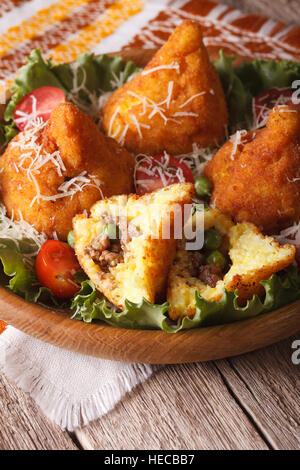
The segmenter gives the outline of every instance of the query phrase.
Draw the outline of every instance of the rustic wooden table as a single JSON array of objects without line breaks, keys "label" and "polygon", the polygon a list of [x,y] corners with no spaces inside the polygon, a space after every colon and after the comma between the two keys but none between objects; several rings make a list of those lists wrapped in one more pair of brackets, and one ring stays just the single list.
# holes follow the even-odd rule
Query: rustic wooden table
[{"label": "rustic wooden table", "polygon": [[[71,433],[64,432],[45,417],[32,400],[2,375],[0,379],[0,449],[107,449],[300,449],[299,418],[300,414],[299,397],[299,376],[300,366],[292,363],[292,342],[296,339],[300,340],[300,333],[297,338],[292,338],[263,350],[236,358],[208,363],[165,367],[155,372],[151,378],[126,396],[111,413],[81,430]],[[248,11],[257,12],[282,21],[300,23],[299,0],[223,0],[223,2]]]}]

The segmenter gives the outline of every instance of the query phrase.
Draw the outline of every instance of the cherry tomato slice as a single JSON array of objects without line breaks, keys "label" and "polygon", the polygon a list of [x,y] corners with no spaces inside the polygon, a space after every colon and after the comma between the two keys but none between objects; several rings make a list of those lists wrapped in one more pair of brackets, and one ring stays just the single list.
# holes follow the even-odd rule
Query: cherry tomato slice
[{"label": "cherry tomato slice", "polygon": [[74,274],[79,271],[80,267],[73,249],[65,243],[55,240],[47,240],[42,246],[37,256],[35,267],[38,279],[42,286],[49,288],[57,298],[72,298],[80,288],[80,287],[74,278]]},{"label": "cherry tomato slice", "polygon": [[151,157],[145,157],[137,163],[136,176],[136,191],[138,195],[142,195],[146,193],[151,192],[169,185],[180,182],[194,182],[194,175],[186,163],[172,156],[165,153],[164,155],[159,155]]},{"label": "cherry tomato slice", "polygon": [[38,118],[44,122],[48,120],[52,111],[58,106],[58,104],[66,100],[66,96],[62,90],[58,88],[45,86],[34,90],[23,97],[21,101],[17,105],[14,112],[14,120],[18,128],[22,131],[30,126],[32,122]]},{"label": "cherry tomato slice", "polygon": [[253,111],[256,127],[261,127],[265,125],[269,114],[270,110],[279,105],[283,105],[292,104],[292,99],[293,91],[289,88],[272,88],[262,92],[256,96],[253,102]]}]

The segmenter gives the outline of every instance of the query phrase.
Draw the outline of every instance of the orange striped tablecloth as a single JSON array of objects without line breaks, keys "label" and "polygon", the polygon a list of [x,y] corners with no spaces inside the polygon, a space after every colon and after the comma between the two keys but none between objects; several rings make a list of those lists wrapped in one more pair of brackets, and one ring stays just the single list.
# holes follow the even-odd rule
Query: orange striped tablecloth
[{"label": "orange striped tablecloth", "polygon": [[213,1],[202,0],[43,0],[1,0],[0,5],[0,79],[2,86],[9,86],[18,69],[33,48],[39,47],[46,58],[51,56],[56,63],[73,60],[80,54],[89,51],[100,53],[118,50],[131,47],[148,48],[158,47],[163,44],[176,25],[186,18],[196,19],[202,23],[206,46],[211,49],[223,48],[228,53],[267,59],[275,58],[296,59],[300,54],[300,28],[271,20],[257,15],[250,15]]}]

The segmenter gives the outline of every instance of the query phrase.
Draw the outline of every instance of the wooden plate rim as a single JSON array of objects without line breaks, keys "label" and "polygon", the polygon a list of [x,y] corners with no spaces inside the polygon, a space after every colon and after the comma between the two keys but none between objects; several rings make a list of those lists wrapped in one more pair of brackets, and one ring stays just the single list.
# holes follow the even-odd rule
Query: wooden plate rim
[{"label": "wooden plate rim", "polygon": [[158,364],[209,361],[246,353],[284,339],[300,331],[300,300],[290,304],[280,309],[250,319],[228,324],[183,331],[175,334],[171,334],[158,330],[137,330],[118,328],[99,323],[87,324],[59,314],[53,310],[29,303],[0,286],[0,303],[1,319],[27,334],[56,346],[75,352],[102,358],[127,362],[134,362]]}]

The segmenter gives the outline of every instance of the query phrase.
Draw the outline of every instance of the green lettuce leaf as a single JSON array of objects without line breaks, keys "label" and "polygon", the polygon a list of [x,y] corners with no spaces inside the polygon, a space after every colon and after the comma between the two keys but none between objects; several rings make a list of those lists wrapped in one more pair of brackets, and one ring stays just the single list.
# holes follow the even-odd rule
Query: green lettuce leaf
[{"label": "green lettuce leaf", "polygon": [[[91,53],[80,55],[75,63],[69,64],[65,63],[57,65],[53,65],[52,60],[44,61],[39,49],[34,49],[27,59],[27,63],[21,68],[11,88],[12,95],[6,107],[4,114],[4,119],[6,123],[0,126],[0,137],[2,144],[6,144],[15,136],[18,131],[13,120],[15,107],[24,96],[35,89],[44,86],[50,86],[62,89],[70,101],[74,101],[82,110],[87,112],[91,104],[93,99],[99,97],[101,93],[113,90],[127,81],[129,77],[140,70],[132,61],[124,62],[121,57],[111,57],[104,55],[96,57]],[[74,83],[80,88],[78,92],[74,93]]]},{"label": "green lettuce leaf", "polygon": [[[238,292],[224,292],[220,302],[210,302],[201,297],[198,292],[195,292],[196,308],[196,313],[193,319],[186,317],[179,323],[172,322],[168,316],[168,310],[170,305],[166,302],[160,305],[151,304],[144,299],[138,304],[125,300],[125,311],[117,312],[108,306],[104,297],[99,294],[91,281],[86,279],[81,282],[81,289],[72,301],[71,308],[75,319],[90,323],[94,320],[100,320],[110,325],[130,329],[159,329],[169,333],[175,333],[183,330],[244,320],[281,307],[300,298],[300,276],[295,266],[291,266],[287,270],[272,276],[269,280],[261,282],[265,289],[265,297],[263,301],[256,295],[241,308],[238,304]],[[25,261],[26,255],[36,253],[37,247],[33,240],[25,239],[16,242],[10,239],[0,238],[0,258],[3,268],[1,275],[1,282],[10,290],[31,302],[37,302],[44,305],[66,308],[71,305],[56,299],[50,290],[40,286],[36,277],[34,270],[28,267]]]},{"label": "green lettuce leaf", "polygon": [[15,79],[11,88],[12,96],[5,110],[4,115],[5,121],[13,120],[14,109],[20,100],[27,94],[37,88],[44,86],[50,86],[60,88],[66,93],[67,91],[61,82],[52,71],[52,65],[51,61],[45,62],[42,57],[39,49],[34,49],[27,59],[27,64],[20,68],[18,75]]},{"label": "green lettuce leaf", "polygon": [[116,312],[107,307],[106,301],[100,297],[91,281],[84,281],[80,291],[73,300],[71,308],[76,319],[89,323],[95,320],[101,320],[111,325],[131,329],[160,329],[169,333],[175,333],[182,330],[215,325],[235,322],[254,317],[261,314],[281,307],[300,298],[300,276],[296,268],[292,266],[282,273],[273,275],[269,280],[261,282],[265,289],[265,297],[262,301],[256,294],[242,308],[238,304],[238,293],[225,291],[220,301],[208,301],[201,297],[198,292],[195,292],[196,304],[196,313],[193,319],[185,317],[180,324],[172,322],[167,315],[169,304],[154,305],[144,300],[138,304],[126,300],[124,312]]},{"label": "green lettuce leaf", "polygon": [[108,308],[104,298],[99,298],[98,293],[93,283],[89,280],[82,282],[82,287],[78,294],[74,297],[71,308],[74,313],[74,318],[89,323],[96,319],[101,320],[111,325],[125,328],[136,329],[159,329],[168,330],[168,319],[166,315],[170,305],[167,302],[161,305],[152,304],[144,299],[138,304],[125,300],[125,308],[123,312],[118,313]]},{"label": "green lettuce leaf", "polygon": [[38,285],[38,281],[37,283],[32,285],[25,293],[24,297],[26,301],[34,303],[38,303],[45,307],[54,307],[62,309],[65,308],[69,308],[69,303],[60,300],[55,297],[50,289]]},{"label": "green lettuce leaf", "polygon": [[262,281],[261,283],[264,287],[266,292],[266,296],[264,302],[264,307],[265,311],[269,311],[277,309],[282,307],[300,298],[300,276],[298,271],[296,267],[292,265],[286,270],[282,276],[276,275],[272,276],[269,281]]},{"label": "green lettuce leaf", "polygon": [[132,61],[125,62],[120,56],[110,57],[106,55],[95,57],[93,53],[87,53],[82,55],[78,56],[77,61],[72,64],[63,63],[52,67],[52,71],[60,81],[68,92],[72,90],[74,82],[74,74],[76,74],[76,80],[79,85],[83,82],[90,93],[94,93],[98,95],[102,92],[113,91],[116,87],[116,80],[122,84],[126,82],[129,77],[140,70]]},{"label": "green lettuce leaf", "polygon": [[4,274],[9,277],[9,281],[8,285],[9,289],[16,293],[24,294],[30,289],[33,279],[32,273],[30,269],[25,265],[24,260],[24,255],[20,249],[14,241],[10,239],[0,238],[0,259],[2,263],[3,267]]},{"label": "green lettuce leaf", "polygon": [[250,92],[245,86],[237,74],[236,70],[233,66],[234,56],[230,57],[225,56],[221,49],[219,53],[219,58],[214,64],[219,74],[224,91],[228,107],[229,115],[229,125],[232,132],[237,128],[243,128],[247,127],[251,118],[251,109],[252,97]]},{"label": "green lettuce leaf", "polygon": [[0,125],[0,142],[2,147],[6,145],[12,138],[16,136],[19,131],[18,130],[13,121],[9,124],[4,124]]},{"label": "green lettuce leaf", "polygon": [[282,88],[291,87],[293,81],[300,79],[300,63],[284,60],[273,60],[269,61],[261,60],[257,60],[250,62],[244,62],[236,68],[233,64],[235,57],[226,57],[221,49],[219,53],[219,58],[214,64],[219,74],[226,97],[230,119],[230,127],[231,133],[238,128],[248,128],[252,121],[252,98],[263,91],[276,87]]},{"label": "green lettuce leaf", "polygon": [[252,62],[245,62],[235,69],[236,74],[240,79],[246,89],[254,96],[263,91],[275,87],[283,88],[290,87],[295,80],[300,79],[300,63],[284,60],[273,60],[269,61],[261,60],[256,60]]},{"label": "green lettuce leaf", "polygon": [[25,261],[25,256],[29,254],[36,253],[37,249],[36,243],[30,239],[24,239],[19,241],[15,241],[11,239],[0,238],[0,260],[2,264],[2,271],[0,274],[1,284],[14,293],[20,295],[28,301],[36,303],[37,302],[58,307],[64,305],[57,300],[49,289],[40,286],[33,269],[29,268]]},{"label": "green lettuce leaf", "polygon": [[[16,135],[17,129],[13,120],[14,111],[17,104],[26,94],[35,89],[44,86],[53,86],[62,89],[69,99],[79,106],[82,110],[87,112],[95,97],[99,97],[101,93],[112,91],[124,83],[134,74],[140,70],[132,61],[124,62],[121,57],[111,57],[103,55],[96,57],[91,53],[80,55],[75,63],[69,64],[65,63],[54,66],[50,59],[45,63],[39,49],[34,49],[27,59],[27,63],[21,69],[11,88],[12,96],[5,110],[4,117],[5,123],[0,126],[0,141],[4,146]],[[252,97],[264,90],[274,87],[290,87],[293,81],[300,78],[300,64],[295,62],[283,60],[279,61],[274,60],[270,61],[258,60],[251,62],[245,62],[236,68],[233,64],[235,57],[226,57],[220,49],[219,58],[214,64],[219,74],[224,90],[230,115],[230,131],[234,132],[237,128],[249,128],[252,121]],[[79,89],[77,93],[72,93],[75,81]]]}]

